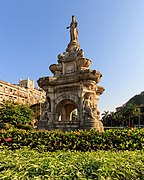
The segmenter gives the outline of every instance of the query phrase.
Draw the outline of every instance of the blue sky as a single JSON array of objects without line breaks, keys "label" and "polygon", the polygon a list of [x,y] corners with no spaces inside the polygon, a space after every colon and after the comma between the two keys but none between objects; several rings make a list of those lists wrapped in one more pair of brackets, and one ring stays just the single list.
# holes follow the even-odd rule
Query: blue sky
[{"label": "blue sky", "polygon": [[74,13],[78,22],[79,38],[79,42],[85,53],[85,57],[86,57],[92,60],[92,64],[90,68],[98,70],[103,74],[101,81],[99,84],[105,88],[105,92],[100,96],[99,107],[101,113],[105,110],[114,111],[116,107],[120,106],[136,94],[137,94],[144,90],[144,0],[82,0],[84,1],[72,0],[69,1],[65,0],[60,1],[56,0],[0,0],[0,79],[12,83],[18,83],[19,78],[25,79],[28,77],[37,81],[40,77],[52,75],[49,69],[50,64],[57,63],[57,55],[65,51],[66,47],[69,42],[69,31],[65,28],[71,23],[71,17]]}]

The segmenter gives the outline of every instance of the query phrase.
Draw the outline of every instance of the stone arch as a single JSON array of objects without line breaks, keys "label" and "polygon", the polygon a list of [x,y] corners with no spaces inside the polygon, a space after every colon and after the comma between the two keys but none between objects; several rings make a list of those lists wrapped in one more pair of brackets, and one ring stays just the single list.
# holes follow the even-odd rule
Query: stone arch
[{"label": "stone arch", "polygon": [[77,95],[70,93],[67,93],[63,94],[57,97],[55,101],[56,106],[62,101],[68,99],[74,101],[77,105],[78,107],[79,101],[79,97]]},{"label": "stone arch", "polygon": [[72,121],[71,116],[71,114],[76,108],[78,112],[79,111],[79,107],[78,103],[74,101],[71,99],[64,99],[58,103],[56,107],[56,111],[58,115],[57,119],[58,117],[57,121],[67,122],[71,122]]}]

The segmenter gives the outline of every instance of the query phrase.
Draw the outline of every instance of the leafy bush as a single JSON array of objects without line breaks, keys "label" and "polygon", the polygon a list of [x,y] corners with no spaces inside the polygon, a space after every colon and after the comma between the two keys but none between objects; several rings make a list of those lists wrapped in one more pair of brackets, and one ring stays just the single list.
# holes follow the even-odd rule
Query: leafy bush
[{"label": "leafy bush", "polygon": [[13,125],[22,124],[30,124],[32,120],[32,111],[28,106],[21,104],[16,103],[9,101],[4,101],[4,102],[0,104],[0,123],[8,123]]},{"label": "leafy bush", "polygon": [[77,151],[71,152],[69,151],[65,152],[63,151],[38,153],[38,152],[34,150],[30,150],[29,148],[25,148],[15,151],[11,151],[6,149],[0,152],[1,156],[0,157],[0,179],[19,179],[23,180],[28,179],[55,179],[59,180],[62,179],[66,180],[77,179],[94,179],[98,180],[111,179],[109,180],[118,179],[123,179],[127,180],[134,179],[144,179],[144,151],[132,151],[116,152],[108,151],[86,152],[75,152]]},{"label": "leafy bush", "polygon": [[[144,129],[138,129],[134,128],[136,129],[113,130],[108,130],[103,133],[100,133],[93,129],[89,131],[82,130],[76,131],[67,132],[57,131],[28,131],[20,129],[1,130],[0,133],[0,144],[2,147],[7,146],[11,149],[16,149],[20,148],[24,146],[28,146],[32,149],[36,149],[39,151],[46,151],[67,150],[87,151],[100,150],[137,150],[135,149],[140,150],[144,149]],[[7,138],[11,138],[11,141],[6,142]]]}]

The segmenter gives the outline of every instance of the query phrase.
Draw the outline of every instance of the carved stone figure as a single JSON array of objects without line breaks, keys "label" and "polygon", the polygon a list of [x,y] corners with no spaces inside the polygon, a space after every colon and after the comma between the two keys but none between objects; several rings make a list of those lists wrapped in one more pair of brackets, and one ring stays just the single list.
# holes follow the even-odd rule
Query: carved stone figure
[{"label": "carved stone figure", "polygon": [[85,99],[84,102],[84,109],[85,119],[93,118],[92,108],[91,110],[89,99]]},{"label": "carved stone figure", "polygon": [[69,29],[70,27],[70,41],[78,41],[78,31],[77,26],[78,24],[74,15],[72,17],[72,21],[69,27],[66,28]]}]

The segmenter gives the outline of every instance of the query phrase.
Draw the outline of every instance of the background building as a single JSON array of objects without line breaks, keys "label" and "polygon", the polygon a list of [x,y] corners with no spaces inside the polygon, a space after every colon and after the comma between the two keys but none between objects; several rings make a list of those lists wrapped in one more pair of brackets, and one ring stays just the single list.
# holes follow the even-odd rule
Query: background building
[{"label": "background building", "polygon": [[35,89],[34,84],[34,80],[30,80],[28,77],[26,80],[22,80],[22,79],[19,80],[19,84],[13,84],[6,82],[2,80],[0,80],[0,102],[10,100],[14,101],[19,103],[32,105],[37,103],[41,103],[45,101],[45,93],[41,88],[37,87]]}]

